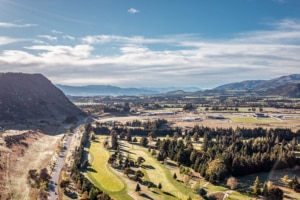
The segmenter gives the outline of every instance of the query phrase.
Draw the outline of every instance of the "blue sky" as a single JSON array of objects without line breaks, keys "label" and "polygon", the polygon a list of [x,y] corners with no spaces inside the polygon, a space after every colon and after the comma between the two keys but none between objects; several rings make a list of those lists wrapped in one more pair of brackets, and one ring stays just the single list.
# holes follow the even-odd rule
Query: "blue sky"
[{"label": "blue sky", "polygon": [[201,88],[212,88],[222,84],[246,80],[269,79],[288,74],[300,73],[300,0],[171,0],[92,0],[88,1],[70,0],[0,0],[0,72],[42,73],[56,84],[80,85],[97,84],[107,84],[125,87],[157,87],[180,86],[195,86]]}]

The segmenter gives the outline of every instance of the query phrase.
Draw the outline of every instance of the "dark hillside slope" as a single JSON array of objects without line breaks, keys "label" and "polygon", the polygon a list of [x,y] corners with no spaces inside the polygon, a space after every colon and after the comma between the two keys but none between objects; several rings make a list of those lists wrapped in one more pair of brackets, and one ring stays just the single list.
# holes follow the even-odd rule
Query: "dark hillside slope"
[{"label": "dark hillside slope", "polygon": [[285,96],[295,98],[300,98],[300,83],[296,84],[289,84],[280,86],[272,90],[268,91],[268,95],[272,95]]},{"label": "dark hillside slope", "polygon": [[250,93],[258,95],[277,95],[281,96],[298,98],[300,97],[299,90],[300,78],[300,74],[290,74],[292,75],[283,76],[269,80],[251,80],[233,83],[226,84],[215,88],[209,93],[213,93],[218,94],[221,92],[221,94],[233,94],[238,95],[238,92],[243,92],[248,94]]},{"label": "dark hillside slope", "polygon": [[272,90],[279,87],[280,86],[288,85],[291,84],[295,84],[300,83],[300,74],[291,74],[293,75],[283,76],[266,81],[258,85],[254,88],[252,89],[257,90],[263,90],[265,91]]},{"label": "dark hillside slope", "polygon": [[47,119],[63,119],[68,116],[74,116],[82,113],[81,110],[68,100],[64,93],[57,88],[46,78],[40,74],[7,73],[0,73],[0,120],[9,121],[13,121],[17,122],[26,120]]},{"label": "dark hillside slope", "polygon": [[264,83],[266,81],[262,80],[249,80],[245,81],[239,82],[224,84],[226,85],[217,86],[219,87],[214,88],[214,90],[247,90],[252,89],[257,86]]}]

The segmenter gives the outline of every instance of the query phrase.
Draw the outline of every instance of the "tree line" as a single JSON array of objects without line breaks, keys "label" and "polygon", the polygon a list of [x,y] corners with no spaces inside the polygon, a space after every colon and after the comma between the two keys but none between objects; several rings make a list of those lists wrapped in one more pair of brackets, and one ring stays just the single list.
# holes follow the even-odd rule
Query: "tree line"
[{"label": "tree line", "polygon": [[[178,162],[178,164],[193,168],[197,172],[211,182],[221,181],[230,175],[237,176],[241,176],[253,173],[270,171],[272,169],[282,169],[292,167],[300,163],[296,157],[294,152],[297,146],[297,134],[288,129],[271,129],[269,130],[260,128],[250,129],[239,128],[235,129],[216,129],[196,126],[192,131],[186,133],[183,137],[185,139],[166,139],[157,141],[156,146],[159,151],[157,159],[162,160],[168,157],[173,160]],[[203,137],[202,148],[201,150],[194,149],[191,139],[197,140],[198,136]]]},{"label": "tree line", "polygon": [[110,200],[111,198],[110,196],[92,184],[80,171],[84,170],[88,162],[84,156],[84,148],[88,143],[90,139],[90,134],[92,130],[92,127],[90,123],[86,123],[85,126],[85,130],[83,134],[80,142],[80,146],[76,148],[74,158],[74,163],[71,172],[71,178],[76,184],[76,189],[82,193],[82,198],[80,199],[93,200]]}]

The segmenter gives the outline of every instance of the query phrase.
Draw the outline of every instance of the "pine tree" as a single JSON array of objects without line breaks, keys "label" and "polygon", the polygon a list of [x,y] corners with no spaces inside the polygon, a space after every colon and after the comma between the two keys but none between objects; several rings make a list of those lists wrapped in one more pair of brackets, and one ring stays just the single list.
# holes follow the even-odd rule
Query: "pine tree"
[{"label": "pine tree", "polygon": [[189,133],[188,132],[185,138],[185,141],[190,141],[191,139],[191,137]]},{"label": "pine tree", "polygon": [[175,172],[173,175],[173,177],[176,181],[177,177],[176,173]]},{"label": "pine tree", "polygon": [[264,182],[262,194],[263,196],[268,197],[268,192],[269,194],[268,190],[268,187],[266,182]]},{"label": "pine tree", "polygon": [[253,192],[255,195],[259,195],[260,193],[260,186],[259,188],[260,182],[258,176],[257,176],[254,182],[253,188]]},{"label": "pine tree", "polygon": [[200,141],[199,140],[199,135],[196,131],[193,136],[193,140],[196,142]]},{"label": "pine tree", "polygon": [[204,134],[202,148],[204,152],[207,151],[208,147],[208,134],[206,131]]},{"label": "pine tree", "polygon": [[159,182],[158,187],[161,191],[162,187],[162,184],[160,183]]},{"label": "pine tree", "polygon": [[137,183],[135,191],[138,192],[142,191],[141,190],[139,183],[138,185]]}]

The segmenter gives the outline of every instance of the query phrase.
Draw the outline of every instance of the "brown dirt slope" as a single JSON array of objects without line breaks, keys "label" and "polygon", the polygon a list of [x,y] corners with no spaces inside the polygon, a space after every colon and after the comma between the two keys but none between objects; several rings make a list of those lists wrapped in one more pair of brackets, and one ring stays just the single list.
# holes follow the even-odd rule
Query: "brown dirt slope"
[{"label": "brown dirt slope", "polygon": [[0,200],[5,199],[10,199],[14,200],[20,199],[27,200],[32,199],[36,199],[38,193],[38,189],[31,188],[27,182],[27,177],[28,171],[34,169],[39,170],[43,168],[50,170],[50,161],[54,154],[54,152],[61,137],[61,135],[51,136],[52,135],[47,135],[41,132],[29,130],[25,131],[10,130],[12,131],[6,131],[1,134],[2,143],[4,141],[0,147]]}]

